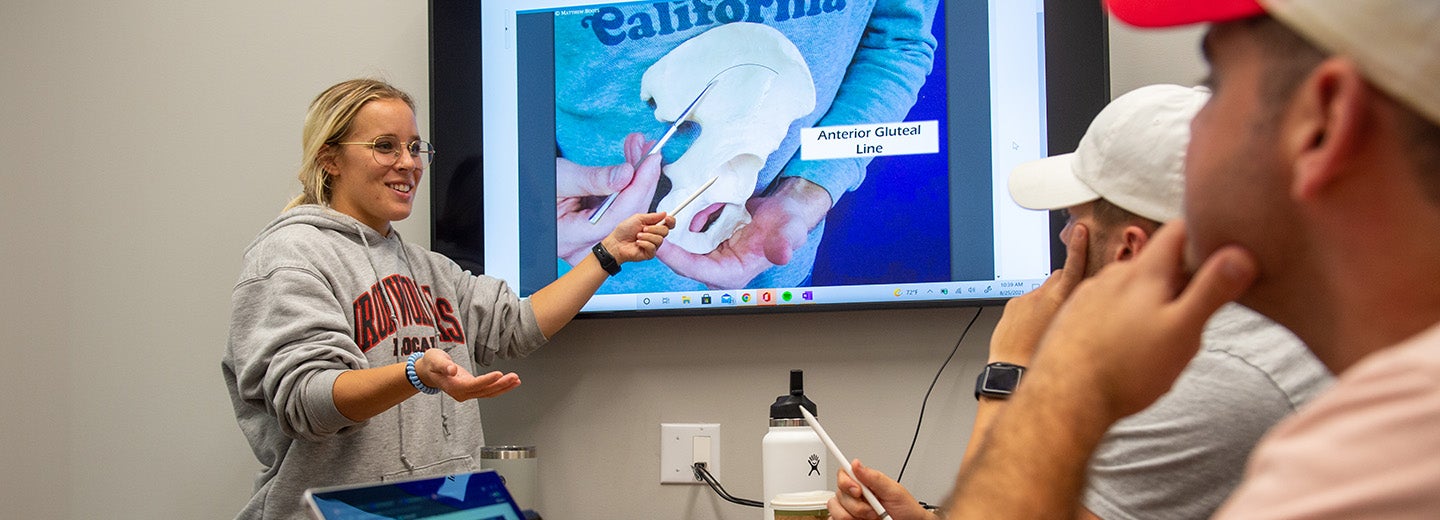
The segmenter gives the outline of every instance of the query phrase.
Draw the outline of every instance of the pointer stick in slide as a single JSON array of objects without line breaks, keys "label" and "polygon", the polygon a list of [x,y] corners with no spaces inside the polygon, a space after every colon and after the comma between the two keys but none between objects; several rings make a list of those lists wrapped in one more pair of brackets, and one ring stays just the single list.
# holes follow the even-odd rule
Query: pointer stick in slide
[{"label": "pointer stick in slide", "polygon": [[[719,73],[710,80],[696,97],[676,119],[658,141],[646,152],[645,157],[658,153],[664,145],[676,132],[678,128],[690,115],[696,106],[712,86],[716,83]],[[609,195],[588,219],[591,224],[596,224],[613,203],[618,195],[617,191]]]},{"label": "pointer stick in slide", "polygon": [[[675,134],[679,126],[688,119],[700,101],[712,87],[716,85],[722,75],[730,70],[742,67],[751,66],[763,68],[774,74],[780,74],[774,69],[761,63],[739,63],[725,68],[716,73],[705,85],[700,92],[671,124],[661,138],[646,152],[645,157],[658,153],[663,145]],[[618,192],[609,194],[599,207],[587,218],[591,224],[597,223],[613,203],[618,195]],[[693,200],[694,196],[682,203],[681,208]],[[677,209],[672,215],[680,210]]]}]

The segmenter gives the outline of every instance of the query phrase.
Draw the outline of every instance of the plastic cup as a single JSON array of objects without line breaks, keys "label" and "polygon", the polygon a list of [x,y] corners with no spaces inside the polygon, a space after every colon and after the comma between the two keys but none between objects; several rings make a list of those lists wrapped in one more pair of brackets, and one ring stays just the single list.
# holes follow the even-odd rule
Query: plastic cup
[{"label": "plastic cup", "polygon": [[774,512],[775,520],[828,520],[829,516],[827,505],[828,500],[834,496],[834,492],[825,490],[784,493],[778,494],[770,502]]}]

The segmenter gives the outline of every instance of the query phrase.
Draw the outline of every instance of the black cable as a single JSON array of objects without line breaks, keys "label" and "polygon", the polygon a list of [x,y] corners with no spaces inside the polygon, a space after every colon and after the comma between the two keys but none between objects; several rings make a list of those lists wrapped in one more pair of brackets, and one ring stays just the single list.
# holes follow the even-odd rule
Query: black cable
[{"label": "black cable", "polygon": [[704,462],[696,462],[693,466],[696,478],[700,479],[707,483],[722,499],[740,505],[754,507],[764,507],[763,503],[758,501],[733,497],[727,492],[723,488],[713,476],[708,471]]},{"label": "black cable", "polygon": [[975,314],[964,329],[952,350],[936,374],[923,399],[912,442],[908,451],[901,469],[897,475],[896,482],[900,483],[916,444],[923,420],[925,411],[930,395],[944,370],[958,350],[959,347],[982,311],[983,307],[977,307]]}]

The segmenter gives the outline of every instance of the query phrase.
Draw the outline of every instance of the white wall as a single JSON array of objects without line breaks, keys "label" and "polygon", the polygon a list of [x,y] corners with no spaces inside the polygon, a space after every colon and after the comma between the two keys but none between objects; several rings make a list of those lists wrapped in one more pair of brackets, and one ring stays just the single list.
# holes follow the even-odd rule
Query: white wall
[{"label": "white wall", "polygon": [[[238,273],[241,250],[295,193],[301,121],[309,101],[326,86],[355,75],[383,75],[419,97],[420,107],[429,106],[426,3],[371,0],[210,2],[178,1],[113,2],[58,0],[6,3],[0,11],[4,80],[0,82],[4,225],[0,229],[4,263],[4,372],[0,379],[6,402],[0,427],[0,518],[224,518],[233,516],[247,497],[256,465],[235,423],[218,367],[228,328],[229,291]],[[426,237],[424,206],[408,225],[410,237]]]},{"label": "white wall", "polygon": [[[246,501],[257,466],[235,424],[218,368],[230,315],[228,298],[243,248],[294,192],[300,122],[309,99],[331,83],[354,76],[381,75],[417,96],[421,128],[429,126],[425,3],[388,1],[115,2],[9,2],[0,13],[4,81],[0,81],[0,244],[4,271],[0,329],[5,331],[0,443],[0,516],[8,518],[226,518]],[[786,389],[788,368],[806,368],[808,390],[845,452],[894,473],[909,444],[923,393],[974,308],[770,316],[577,321],[534,357],[506,364],[526,381],[519,391],[484,404],[490,442],[521,442],[540,446],[543,496],[549,518],[748,519],[759,511],[721,502],[701,487],[657,485],[659,422],[721,422],[722,481],[735,495],[759,496],[759,449],[768,404]],[[948,488],[969,430],[970,388],[999,309],[986,309],[937,387],[905,479],[922,499],[940,501]],[[1112,32],[1115,93],[1154,81],[1193,82],[1201,75],[1192,32],[1142,36]],[[424,242],[429,233],[424,189],[415,216],[398,227],[410,240]]]},{"label": "white wall", "polygon": [[1206,71],[1200,50],[1200,40],[1204,27],[1197,26],[1157,30],[1132,28],[1111,19],[1109,26],[1111,66],[1111,92],[1113,97],[1145,85],[1157,83],[1172,83],[1186,85],[1196,85],[1203,81]]}]

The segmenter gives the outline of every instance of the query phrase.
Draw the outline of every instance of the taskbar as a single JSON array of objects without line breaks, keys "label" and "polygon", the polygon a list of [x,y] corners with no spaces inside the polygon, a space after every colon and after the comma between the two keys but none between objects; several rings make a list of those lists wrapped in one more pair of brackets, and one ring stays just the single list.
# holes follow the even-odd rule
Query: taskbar
[{"label": "taskbar", "polygon": [[581,312],[643,311],[648,310],[690,310],[759,307],[778,307],[798,305],[911,303],[1006,299],[1024,294],[1040,285],[1044,279],[1011,280],[893,284],[784,288],[763,288],[732,290],[707,290],[618,294],[600,294],[591,298]]}]

